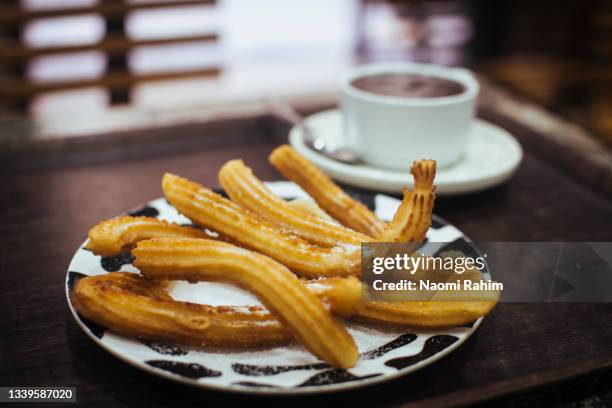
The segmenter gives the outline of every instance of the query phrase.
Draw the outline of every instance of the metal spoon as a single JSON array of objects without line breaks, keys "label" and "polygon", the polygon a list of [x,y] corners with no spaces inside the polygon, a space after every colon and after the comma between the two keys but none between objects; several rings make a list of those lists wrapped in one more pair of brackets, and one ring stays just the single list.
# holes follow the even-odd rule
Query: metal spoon
[{"label": "metal spoon", "polygon": [[270,111],[273,115],[290,123],[295,126],[300,128],[303,134],[303,141],[306,146],[322,155],[347,164],[358,164],[363,162],[355,152],[344,146],[338,145],[337,143],[325,140],[315,136],[305,123],[304,117],[300,114],[289,104],[277,98],[270,98],[266,100]]}]

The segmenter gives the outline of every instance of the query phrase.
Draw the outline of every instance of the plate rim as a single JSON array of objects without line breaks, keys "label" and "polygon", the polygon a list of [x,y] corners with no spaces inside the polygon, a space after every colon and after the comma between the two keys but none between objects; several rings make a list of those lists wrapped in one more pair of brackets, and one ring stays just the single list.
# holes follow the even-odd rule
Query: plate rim
[{"label": "plate rim", "polygon": [[[70,267],[89,239],[85,239],[76,250],[69,263],[65,278],[64,286],[66,298],[71,315],[83,332],[97,345],[114,357],[131,366],[150,374],[183,384],[202,389],[209,389],[214,391],[246,395],[269,396],[291,396],[335,393],[375,385],[394,380],[433,364],[451,353],[467,341],[478,329],[485,317],[481,317],[475,321],[465,335],[438,353],[413,365],[398,370],[390,374],[383,374],[358,380],[334,384],[330,384],[299,388],[255,387],[232,385],[211,384],[175,374],[159,368],[153,367],[119,353],[104,343],[101,338],[98,338],[82,320],[74,308],[69,293]],[[454,227],[461,232],[463,238],[468,242],[473,243],[471,239],[460,230],[443,218],[433,214],[432,218]],[[137,210],[161,200],[166,200],[163,196],[144,203],[127,211]],[[292,184],[300,189],[295,183],[288,181],[265,182],[265,184],[274,190],[274,184]],[[112,333],[113,335],[124,338],[130,338],[118,334]],[[399,202],[399,199],[380,194]]]}]

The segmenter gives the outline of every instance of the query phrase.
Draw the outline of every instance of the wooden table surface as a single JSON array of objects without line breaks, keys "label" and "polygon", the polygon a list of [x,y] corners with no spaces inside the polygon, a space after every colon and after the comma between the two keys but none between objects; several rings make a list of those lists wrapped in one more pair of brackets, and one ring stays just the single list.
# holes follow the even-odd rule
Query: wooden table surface
[{"label": "wooden table surface", "polygon": [[[227,160],[240,157],[263,179],[274,180],[280,177],[266,161],[268,153],[283,140],[287,128],[265,117],[165,130],[171,137],[152,138],[150,144],[132,143],[123,135],[97,147],[95,142],[49,156],[39,153],[37,163],[7,163],[0,177],[1,300],[0,339],[0,386],[46,385],[76,386],[78,402],[110,406],[210,406],[259,403],[325,406],[369,401],[382,405],[407,405],[411,403],[440,406],[476,402],[612,368],[612,304],[538,304],[508,303],[500,304],[465,345],[432,366],[389,383],[337,394],[295,398],[261,398],[238,396],[188,387],[163,380],[127,365],[96,346],[79,328],[68,311],[64,289],[65,271],[75,250],[84,239],[90,226],[161,195],[160,176],[167,170],[214,187],[218,168]],[[507,184],[486,192],[437,201],[435,212],[461,229],[474,240],[519,241],[612,241],[612,202],[533,153],[526,142],[531,136],[529,130],[506,123],[522,142],[527,154],[516,175]]]}]

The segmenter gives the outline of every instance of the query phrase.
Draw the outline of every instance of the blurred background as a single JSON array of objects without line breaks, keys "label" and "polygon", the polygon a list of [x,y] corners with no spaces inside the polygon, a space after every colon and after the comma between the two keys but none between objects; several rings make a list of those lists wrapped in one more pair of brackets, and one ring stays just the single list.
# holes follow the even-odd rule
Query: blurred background
[{"label": "blurred background", "polygon": [[4,125],[0,138],[7,139],[27,127],[36,137],[53,138],[101,132],[138,119],[148,120],[158,114],[245,104],[263,100],[270,95],[286,98],[334,97],[338,78],[348,66],[370,61],[409,60],[470,67],[483,76],[589,130],[593,137],[612,143],[612,2],[602,0],[570,1],[487,0],[413,1],[335,0],[4,0],[0,6],[0,120]]}]

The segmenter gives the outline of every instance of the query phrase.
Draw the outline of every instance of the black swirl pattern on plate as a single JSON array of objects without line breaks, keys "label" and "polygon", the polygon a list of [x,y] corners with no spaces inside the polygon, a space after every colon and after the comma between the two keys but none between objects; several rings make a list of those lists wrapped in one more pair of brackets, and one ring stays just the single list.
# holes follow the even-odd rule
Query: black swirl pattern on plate
[{"label": "black swirl pattern on plate", "polygon": [[394,358],[385,362],[386,366],[395,368],[399,370],[411,366],[429,358],[447,348],[460,339],[458,337],[450,335],[434,335],[426,340],[423,348],[420,353],[412,356]]},{"label": "black swirl pattern on plate", "polygon": [[451,242],[447,243],[439,249],[433,256],[437,256],[441,253],[449,251],[459,251],[463,253],[466,257],[470,257],[474,259],[482,256],[472,243],[466,240],[465,237],[460,237]]},{"label": "black swirl pattern on plate", "polygon": [[323,386],[362,380],[375,377],[382,375],[381,373],[376,373],[363,376],[356,376],[343,369],[334,368],[315,374],[296,387]]},{"label": "black swirl pattern on plate", "polygon": [[231,385],[234,385],[257,388],[279,388],[278,386],[267,384],[260,383],[248,381],[243,381],[239,382],[236,382]]},{"label": "black swirl pattern on plate", "polygon": [[159,216],[159,211],[155,208],[151,206],[147,205],[138,209],[127,212],[128,215],[136,217],[141,216],[155,218]]},{"label": "black swirl pattern on plate", "polygon": [[375,197],[376,199],[376,194],[361,190],[357,190],[353,188],[342,185],[343,190],[350,196],[355,199],[366,205],[371,211],[376,211],[376,204]]},{"label": "black swirl pattern on plate", "polygon": [[[481,257],[486,257],[486,255],[483,255],[479,249],[469,239],[463,236],[449,243],[438,249],[433,256],[438,256],[442,253],[448,251],[459,251],[467,257],[474,259]],[[485,266],[481,271],[486,277],[489,272],[489,268],[485,258]]]},{"label": "black swirl pattern on plate", "polygon": [[314,370],[330,368],[329,364],[323,363],[319,363],[303,365],[251,365],[238,363],[234,363],[231,367],[238,374],[249,376],[271,376],[291,371]]},{"label": "black swirl pattern on plate", "polygon": [[177,375],[189,378],[196,379],[207,377],[221,377],[222,372],[208,368],[200,364],[168,360],[149,360],[144,362],[150,366],[170,372]]},{"label": "black swirl pattern on plate", "polygon": [[[236,373],[247,376],[271,376],[291,371],[314,370],[319,370],[332,368],[327,363],[320,363],[301,365],[251,365],[238,363],[234,363],[231,367]],[[377,348],[361,354],[361,359],[368,360],[376,359],[393,350],[404,346],[414,341],[418,336],[413,333],[407,333],[399,336],[393,340]]]},{"label": "black swirl pattern on plate", "polygon": [[188,350],[185,349],[179,345],[175,344],[165,343],[150,341],[143,339],[139,339],[141,343],[160,354],[165,355],[177,356],[184,355],[188,354]]},{"label": "black swirl pattern on plate", "polygon": [[[102,338],[105,332],[105,328],[84,317],[80,313],[76,312],[80,320],[90,331],[93,335],[100,339]],[[87,276],[83,273],[72,271],[68,271],[67,287],[68,295],[71,300],[72,297],[74,286],[80,279]]]},{"label": "black swirl pattern on plate", "polygon": [[127,252],[114,256],[101,257],[100,262],[101,267],[105,270],[109,272],[119,271],[123,265],[130,264],[134,261],[134,257],[131,253]]},{"label": "black swirl pattern on plate", "polygon": [[73,271],[69,271],[68,273],[67,286],[68,294],[71,299],[72,297],[73,289],[76,282],[82,278],[88,276],[80,272]]},{"label": "black swirl pattern on plate", "polygon": [[432,217],[431,228],[436,229],[440,229],[447,225],[446,223],[441,220],[441,219],[434,215]]},{"label": "black swirl pattern on plate", "polygon": [[[305,370],[317,370],[330,368],[329,364],[323,363],[290,366],[288,365],[249,365],[237,363],[232,365],[232,369],[239,374],[250,376],[271,376],[290,371]],[[330,369],[317,374],[311,377],[300,386],[308,386],[332,384],[343,382],[354,381],[372,377],[380,374],[369,375],[362,377],[357,377],[344,370],[334,369]],[[419,337],[413,333],[406,333],[399,336],[395,339],[377,348],[361,354],[361,358],[365,360],[370,360],[378,358],[391,351],[411,343]],[[419,355],[433,352],[432,355],[437,353],[431,345],[426,344],[424,349]],[[429,343],[443,344],[444,340],[440,338],[436,338]],[[453,336],[445,336],[452,337],[456,340],[457,338]],[[445,337],[443,336],[433,336],[436,337]]]},{"label": "black swirl pattern on plate", "polygon": [[425,247],[429,242],[429,240],[426,236],[421,243],[419,245],[418,249]]},{"label": "black swirl pattern on plate", "polygon": [[366,360],[370,360],[378,358],[391,351],[398,348],[402,347],[415,341],[419,337],[413,333],[406,333],[399,336],[393,340],[377,348],[361,354],[361,359]]}]

